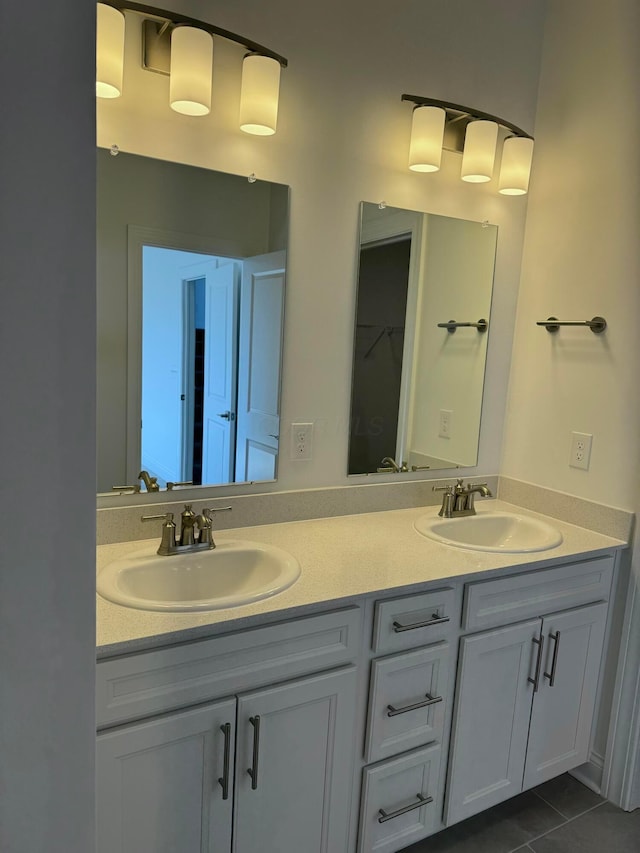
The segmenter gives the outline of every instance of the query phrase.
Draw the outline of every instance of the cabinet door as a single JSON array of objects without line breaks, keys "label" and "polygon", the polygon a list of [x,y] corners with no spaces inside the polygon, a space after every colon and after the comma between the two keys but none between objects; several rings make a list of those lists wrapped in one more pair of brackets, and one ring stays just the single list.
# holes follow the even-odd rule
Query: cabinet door
[{"label": "cabinet door", "polygon": [[[97,741],[97,849],[98,853],[221,853],[231,850],[233,764],[235,728],[235,699],[128,726],[99,735]],[[225,751],[227,756],[227,775],[230,781],[226,800],[220,779],[225,777]]]},{"label": "cabinet door", "polygon": [[462,638],[460,645],[460,659],[445,818],[447,824],[455,823],[498,803],[521,791],[530,718],[533,686],[529,681],[535,670],[537,647],[533,641],[539,639],[541,620],[537,619]]},{"label": "cabinet door", "polygon": [[353,755],[356,679],[355,666],[244,695],[238,699],[238,726],[233,850],[239,853],[334,853],[346,850],[353,772]]},{"label": "cabinet door", "polygon": [[543,635],[545,639],[544,663],[539,689],[534,698],[524,781],[525,789],[537,785],[587,761],[607,612],[607,603],[600,603],[548,616],[543,619]]}]

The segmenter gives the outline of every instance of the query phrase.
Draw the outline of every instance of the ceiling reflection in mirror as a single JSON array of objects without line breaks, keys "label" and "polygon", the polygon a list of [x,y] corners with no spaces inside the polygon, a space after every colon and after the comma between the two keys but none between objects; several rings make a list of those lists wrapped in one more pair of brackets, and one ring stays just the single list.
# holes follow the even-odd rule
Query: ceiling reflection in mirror
[{"label": "ceiling reflection in mirror", "polygon": [[162,490],[175,484],[210,485],[274,480],[277,473],[281,362],[289,198],[289,187],[135,155],[97,150],[98,433],[98,492],[146,490],[140,475],[144,469]]},{"label": "ceiling reflection in mirror", "polygon": [[475,466],[477,459],[498,226],[362,202],[361,209],[356,319],[354,339],[348,474],[391,473]]}]

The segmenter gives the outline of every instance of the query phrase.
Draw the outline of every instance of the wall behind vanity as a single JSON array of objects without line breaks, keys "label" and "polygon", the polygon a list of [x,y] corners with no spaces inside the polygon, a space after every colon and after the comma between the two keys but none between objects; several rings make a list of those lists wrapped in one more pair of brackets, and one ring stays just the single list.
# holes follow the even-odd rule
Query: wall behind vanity
[{"label": "wall behind vanity", "polygon": [[[260,489],[289,489],[346,484],[346,474],[359,210],[359,201],[386,201],[389,205],[498,224],[498,246],[479,470],[492,473],[498,469],[527,197],[501,197],[494,186],[467,185],[459,179],[460,156],[445,152],[442,172],[429,176],[407,170],[411,107],[399,99],[403,92],[415,92],[470,105],[500,115],[533,132],[544,4],[491,0],[479,6],[469,0],[435,3],[338,2],[334,0],[313,7],[290,0],[197,3],[193,0],[175,0],[172,7],[266,43],[289,58],[289,66],[282,74],[278,132],[271,138],[248,137],[237,130],[237,102],[241,49],[218,42],[214,53],[213,113],[205,119],[187,119],[172,112],[166,103],[167,80],[146,73],[144,82],[153,92],[134,110],[117,101],[98,104],[98,144],[107,147],[116,142],[122,150],[178,161],[291,185],[291,199],[281,429],[278,483]],[[313,461],[290,461],[288,424],[301,421],[315,423]]]}]

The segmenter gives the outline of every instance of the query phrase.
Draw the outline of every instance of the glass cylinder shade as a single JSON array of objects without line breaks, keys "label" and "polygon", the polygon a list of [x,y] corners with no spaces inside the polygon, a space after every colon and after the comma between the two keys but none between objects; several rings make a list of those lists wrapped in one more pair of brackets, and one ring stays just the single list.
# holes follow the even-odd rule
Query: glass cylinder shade
[{"label": "glass cylinder shade", "polygon": [[256,135],[271,135],[276,133],[278,109],[280,75],[281,67],[279,62],[275,59],[257,54],[249,54],[243,60],[240,106],[240,129],[245,132]]},{"label": "glass cylinder shade", "polygon": [[511,137],[506,139],[504,143],[498,189],[500,193],[508,195],[522,195],[527,193],[528,189],[534,143],[533,139],[521,137]]},{"label": "glass cylinder shade", "polygon": [[201,116],[210,113],[213,51],[213,37],[208,33],[195,27],[179,26],[174,29],[171,36],[170,87],[170,105],[173,110],[186,115]]},{"label": "glass cylinder shade", "polygon": [[97,3],[96,32],[96,96],[102,98],[118,98],[122,92],[124,57],[125,17],[119,10],[105,4]]},{"label": "glass cylinder shade", "polygon": [[493,173],[498,130],[498,126],[496,122],[485,120],[472,121],[467,125],[462,163],[461,178],[465,181],[479,183],[491,180]]},{"label": "glass cylinder shade", "polygon": [[409,157],[409,168],[414,171],[425,172],[431,172],[440,170],[446,113],[443,108],[432,106],[419,106],[414,109],[413,113]]}]

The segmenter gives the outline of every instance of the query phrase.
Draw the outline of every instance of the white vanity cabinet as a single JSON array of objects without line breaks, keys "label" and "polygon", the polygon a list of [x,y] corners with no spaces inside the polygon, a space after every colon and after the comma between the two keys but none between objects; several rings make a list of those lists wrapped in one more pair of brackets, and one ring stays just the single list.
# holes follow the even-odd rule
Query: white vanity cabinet
[{"label": "white vanity cabinet", "polygon": [[364,758],[368,764],[362,769],[362,780],[358,853],[392,853],[431,834],[439,828],[442,803],[442,767],[446,753],[445,734],[449,708],[450,637],[457,634],[460,608],[453,588],[446,587],[414,595],[377,602],[375,606],[372,649],[377,656],[371,662]]},{"label": "white vanity cabinet", "polygon": [[[98,814],[98,853],[301,853],[325,853],[347,849],[357,681],[355,665],[346,665],[251,690],[276,672],[281,680],[301,669],[322,670],[327,661],[342,663],[357,659],[361,621],[357,607],[341,611],[162,650],[98,663],[98,696],[111,701],[98,703],[99,713],[112,718],[120,700],[126,718],[152,703],[154,716],[112,727],[98,733],[97,756]],[[209,696],[232,685],[235,695],[187,709],[165,711],[193,692]]]},{"label": "white vanity cabinet", "polygon": [[505,578],[466,585],[463,627],[496,624],[496,628],[461,637],[445,819],[448,825],[468,817],[585,762],[588,757],[614,560],[607,556]]}]

